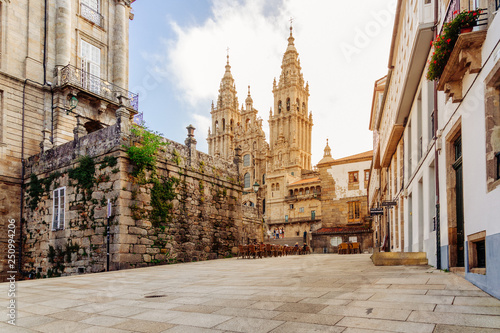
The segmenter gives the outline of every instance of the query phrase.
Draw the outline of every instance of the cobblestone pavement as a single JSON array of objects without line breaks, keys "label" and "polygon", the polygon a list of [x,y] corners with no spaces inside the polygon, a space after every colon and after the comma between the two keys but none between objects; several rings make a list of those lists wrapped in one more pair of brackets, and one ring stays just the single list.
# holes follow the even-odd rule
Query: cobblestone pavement
[{"label": "cobblestone pavement", "polygon": [[[8,325],[4,315],[0,327],[0,332],[206,332],[342,332],[346,333],[379,332],[500,332],[500,301],[483,292],[459,276],[426,267],[374,267],[368,255],[317,255],[256,259],[227,259],[49,279],[17,282],[17,326]],[[5,314],[8,303],[7,283],[0,285],[0,301]]]}]

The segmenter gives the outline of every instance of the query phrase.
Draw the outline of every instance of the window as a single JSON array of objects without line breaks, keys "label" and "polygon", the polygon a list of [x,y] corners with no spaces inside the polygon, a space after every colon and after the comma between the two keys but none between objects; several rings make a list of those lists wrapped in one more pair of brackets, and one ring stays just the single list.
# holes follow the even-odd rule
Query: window
[{"label": "window", "polygon": [[289,209],[294,209],[294,205],[292,204],[290,204],[289,207]]},{"label": "window", "polygon": [[82,87],[95,93],[100,93],[100,75],[101,71],[100,66],[101,60],[100,49],[96,47],[91,44],[81,40],[81,67],[82,71],[81,75]]},{"label": "window", "polygon": [[246,154],[245,156],[244,154],[243,161],[243,166],[248,167],[246,166],[250,166],[250,154]]},{"label": "window", "polygon": [[330,239],[330,243],[331,245],[337,247],[335,246],[339,246],[342,242],[342,237],[338,236],[335,236]]},{"label": "window", "polygon": [[349,236],[349,242],[352,243],[356,243],[357,241],[357,236]]},{"label": "window", "polygon": [[352,222],[359,221],[360,217],[360,201],[354,201],[352,202],[348,202],[348,222]]},{"label": "window", "polygon": [[482,231],[477,233],[473,234],[467,236],[468,244],[468,253],[469,261],[468,259],[469,267],[469,272],[479,274],[486,274],[486,245],[485,240],[486,232]]},{"label": "window", "polygon": [[64,229],[65,215],[65,187],[57,189],[53,191],[53,214],[52,229],[57,230]]},{"label": "window", "polygon": [[280,114],[282,109],[282,103],[281,99],[278,103],[278,114]]},{"label": "window", "polygon": [[353,184],[354,183],[358,183],[358,175],[359,175],[358,171],[353,171],[355,172],[349,172],[349,183]]},{"label": "window", "polygon": [[500,152],[497,152],[496,155],[496,178],[497,180],[500,179]]},{"label": "window", "polygon": [[288,222],[288,215],[285,215],[285,222]]},{"label": "window", "polygon": [[299,210],[300,213],[303,213],[304,211],[304,207],[300,207]]},{"label": "window", "polygon": [[287,98],[286,103],[286,107],[287,111],[290,111],[290,98]]},{"label": "window", "polygon": [[279,183],[276,183],[276,190],[279,191],[280,190],[280,186]]},{"label": "window", "polygon": [[297,112],[300,112],[300,103],[299,99],[296,99],[296,102]]},{"label": "window", "polygon": [[366,183],[369,179],[370,175],[370,170],[364,170],[364,174],[365,178],[364,176],[364,180]]},{"label": "window", "polygon": [[98,25],[102,27],[103,25],[103,17],[100,13],[100,8],[99,0],[81,0],[81,16],[93,23]]},{"label": "window", "polygon": [[244,188],[249,188],[250,186],[250,173],[246,173],[244,176]]},{"label": "window", "polygon": [[316,214],[315,210],[312,210],[311,213],[311,220],[315,220],[315,214]]},{"label": "window", "polygon": [[266,174],[263,174],[262,177],[262,185],[265,185],[266,179]]},{"label": "window", "polygon": [[291,172],[291,175],[294,176],[294,172]]}]

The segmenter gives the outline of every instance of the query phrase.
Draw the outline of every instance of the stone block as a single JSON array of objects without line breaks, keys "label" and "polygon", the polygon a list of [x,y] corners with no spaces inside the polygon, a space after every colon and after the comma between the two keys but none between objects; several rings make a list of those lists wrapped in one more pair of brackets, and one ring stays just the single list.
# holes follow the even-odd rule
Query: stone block
[{"label": "stone block", "polygon": [[136,220],[135,223],[136,226],[148,229],[152,227],[152,223],[150,221],[144,220]]},{"label": "stone block", "polygon": [[133,248],[132,252],[142,254],[146,253],[146,245],[137,245],[137,244],[133,246]]},{"label": "stone block", "polygon": [[154,241],[150,239],[146,238],[142,238],[140,239],[139,240],[139,244],[148,245],[153,245],[154,243]]},{"label": "stone block", "polygon": [[149,233],[146,230],[141,228],[135,227],[130,226],[129,229],[129,233],[133,235],[141,235],[145,236]]},{"label": "stone block", "polygon": [[146,251],[146,253],[151,254],[156,254],[160,253],[160,249],[158,248],[147,248]]},{"label": "stone block", "polygon": [[130,244],[110,244],[110,251],[113,253],[129,253],[130,251]]},{"label": "stone block", "polygon": [[151,255],[147,254],[144,254],[143,257],[144,262],[151,262]]},{"label": "stone block", "polygon": [[119,234],[117,238],[117,241],[121,243],[130,244],[135,244],[138,242],[138,238],[136,235],[126,234]]}]

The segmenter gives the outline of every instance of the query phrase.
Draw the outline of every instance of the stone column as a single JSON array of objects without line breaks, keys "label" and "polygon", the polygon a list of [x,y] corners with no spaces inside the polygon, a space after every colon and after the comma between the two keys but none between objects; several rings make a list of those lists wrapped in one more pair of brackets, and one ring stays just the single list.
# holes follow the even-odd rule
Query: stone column
[{"label": "stone column", "polygon": [[71,42],[72,38],[71,31],[71,14],[72,10],[71,6],[72,0],[57,0],[56,5],[56,28],[55,26],[56,34],[56,66],[65,66],[70,63],[71,53]]},{"label": "stone column", "polygon": [[194,132],[195,128],[191,124],[186,128],[188,131],[188,136],[186,140],[185,139],[185,143],[188,149],[188,159],[187,164],[191,166],[196,165],[197,157],[196,145],[197,143],[196,139],[194,137]]},{"label": "stone column", "polygon": [[126,39],[127,27],[126,29],[127,21],[127,3],[123,0],[116,0],[113,30],[113,83],[121,88],[128,89],[126,85],[127,57],[128,48]]}]

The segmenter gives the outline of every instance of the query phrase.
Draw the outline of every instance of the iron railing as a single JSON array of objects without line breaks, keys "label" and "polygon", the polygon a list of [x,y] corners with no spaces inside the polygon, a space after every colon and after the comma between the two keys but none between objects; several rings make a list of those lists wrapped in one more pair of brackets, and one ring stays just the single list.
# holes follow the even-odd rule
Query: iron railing
[{"label": "iron railing", "polygon": [[295,218],[291,218],[285,219],[286,218],[280,219],[269,219],[265,222],[268,224],[284,224],[297,223],[316,222],[320,222],[321,220],[321,216],[316,214],[314,218],[311,217],[313,216]]},{"label": "iron railing", "polygon": [[81,16],[90,21],[100,26],[101,27],[103,27],[104,18],[99,12],[88,6],[83,3],[81,3]]},{"label": "iron railing", "polygon": [[129,102],[125,101],[125,106],[130,107],[138,112],[138,106],[139,96],[118,86],[101,79],[97,76],[91,74],[83,70],[70,65],[67,65],[60,70],[60,85],[62,86],[68,84],[72,85],[90,92],[109,100],[119,104],[120,102],[120,97],[125,97]]},{"label": "iron railing", "polygon": [[[445,23],[449,23],[461,12],[460,7],[460,0],[452,0],[449,5],[444,18],[440,33],[441,34]],[[479,26],[488,25],[488,8],[483,8],[478,20],[476,25]],[[500,0],[496,0],[496,10],[498,10],[500,4]],[[470,11],[472,10],[470,1],[468,1],[468,10]]]}]

